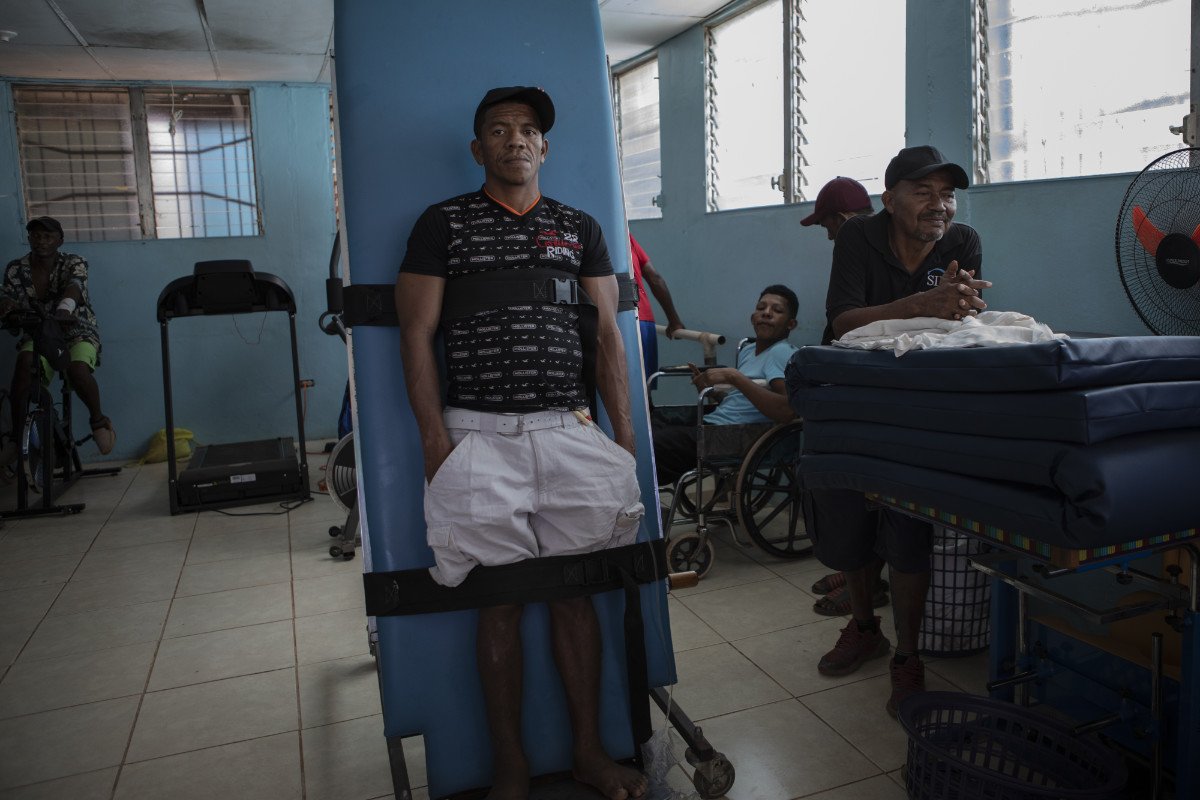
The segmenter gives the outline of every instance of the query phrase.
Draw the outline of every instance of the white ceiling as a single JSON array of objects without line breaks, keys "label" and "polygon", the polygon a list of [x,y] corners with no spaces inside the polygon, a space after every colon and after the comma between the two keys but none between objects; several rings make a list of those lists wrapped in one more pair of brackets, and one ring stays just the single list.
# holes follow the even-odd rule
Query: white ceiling
[{"label": "white ceiling", "polygon": [[[329,82],[328,50],[332,44],[333,0],[4,0],[0,5],[0,31],[16,32],[7,42],[0,41],[0,76],[84,80],[149,81],[153,80]],[[726,4],[730,0],[599,0],[608,55],[615,65],[679,34]]]}]

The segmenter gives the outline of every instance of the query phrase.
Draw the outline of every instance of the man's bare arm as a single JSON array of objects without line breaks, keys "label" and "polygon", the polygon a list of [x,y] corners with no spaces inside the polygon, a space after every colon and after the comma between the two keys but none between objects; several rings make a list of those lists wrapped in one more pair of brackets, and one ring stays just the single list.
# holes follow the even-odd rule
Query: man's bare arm
[{"label": "man's bare arm", "polygon": [[582,277],[579,284],[596,303],[598,315],[598,328],[596,362],[596,379],[597,387],[612,426],[614,440],[632,454],[637,454],[631,416],[631,410],[624,345],[616,320],[619,295],[618,285],[614,276],[599,277]]},{"label": "man's bare arm", "polygon": [[654,268],[651,262],[647,261],[641,267],[642,276],[663,309],[667,316],[666,335],[671,339],[676,331],[685,327],[674,305],[667,283],[660,273]]},{"label": "man's bare arm", "polygon": [[401,335],[401,354],[408,397],[421,435],[426,480],[431,480],[453,448],[444,424],[439,372],[434,345],[440,320],[445,278],[401,272],[397,280],[395,291],[395,302]]}]

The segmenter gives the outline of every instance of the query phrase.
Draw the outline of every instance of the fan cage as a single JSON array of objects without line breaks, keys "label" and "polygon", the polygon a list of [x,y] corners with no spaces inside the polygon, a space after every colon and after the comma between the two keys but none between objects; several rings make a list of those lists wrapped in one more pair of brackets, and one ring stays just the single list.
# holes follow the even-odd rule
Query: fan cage
[{"label": "fan cage", "polygon": [[1148,251],[1135,224],[1135,208],[1145,215],[1143,238],[1153,239],[1149,225],[1162,234],[1184,234],[1200,244],[1200,148],[1184,148],[1163,155],[1151,162],[1133,180],[1125,193],[1117,220],[1115,241],[1118,270],[1123,287],[1134,310],[1150,330],[1159,335],[1200,335],[1200,284],[1184,289],[1174,288],[1160,277],[1154,253]]}]

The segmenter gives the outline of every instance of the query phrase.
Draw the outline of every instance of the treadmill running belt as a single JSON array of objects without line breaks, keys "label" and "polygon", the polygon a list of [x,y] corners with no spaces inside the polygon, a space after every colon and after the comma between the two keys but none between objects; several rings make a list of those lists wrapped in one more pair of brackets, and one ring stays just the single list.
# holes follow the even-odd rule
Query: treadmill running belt
[{"label": "treadmill running belt", "polygon": [[242,464],[295,457],[294,449],[289,447],[286,451],[284,447],[285,442],[290,445],[293,440],[283,438],[221,444],[214,444],[198,450],[197,455],[203,459],[196,464],[189,464],[189,468],[197,467],[201,468]]}]

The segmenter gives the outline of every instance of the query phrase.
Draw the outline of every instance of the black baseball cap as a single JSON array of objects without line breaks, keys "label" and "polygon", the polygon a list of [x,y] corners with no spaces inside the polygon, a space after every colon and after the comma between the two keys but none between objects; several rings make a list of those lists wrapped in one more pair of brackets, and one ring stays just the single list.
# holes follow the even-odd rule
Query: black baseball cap
[{"label": "black baseball cap", "polygon": [[969,180],[966,172],[961,166],[947,161],[937,148],[928,145],[904,148],[890,161],[885,172],[885,188],[891,190],[900,180],[916,180],[939,170],[947,170],[952,174],[955,188],[964,189],[969,188]]},{"label": "black baseball cap", "polygon": [[49,216],[41,216],[30,219],[27,223],[26,228],[27,232],[32,232],[35,228],[39,228],[57,233],[63,235],[63,227],[59,221]]},{"label": "black baseball cap", "polygon": [[493,88],[488,91],[480,102],[475,112],[473,128],[475,135],[479,136],[485,112],[491,106],[504,102],[514,102],[527,104],[533,108],[539,119],[541,132],[544,136],[551,128],[555,120],[555,108],[549,96],[541,87],[519,86]]}]

